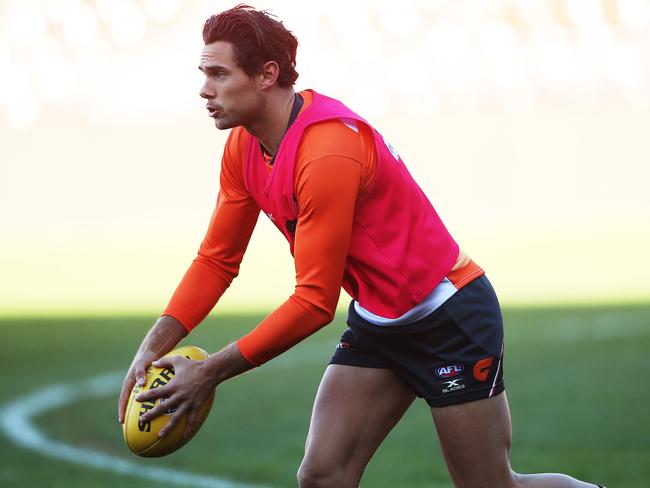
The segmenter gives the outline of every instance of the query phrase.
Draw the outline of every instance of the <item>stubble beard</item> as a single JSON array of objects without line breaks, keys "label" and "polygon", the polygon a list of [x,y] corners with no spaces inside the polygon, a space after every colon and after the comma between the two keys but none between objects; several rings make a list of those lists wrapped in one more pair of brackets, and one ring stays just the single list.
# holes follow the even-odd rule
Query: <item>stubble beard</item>
[{"label": "stubble beard", "polygon": [[241,116],[234,120],[232,116],[225,115],[221,117],[215,117],[214,119],[215,127],[219,130],[225,130],[242,125],[244,124],[241,121],[236,119],[241,119]]},{"label": "stubble beard", "polygon": [[246,111],[235,114],[226,115],[226,113],[219,118],[214,117],[215,123],[215,127],[220,130],[225,130],[241,126],[247,127],[254,123],[254,121],[258,119],[260,114],[264,112],[266,105],[265,100],[259,95],[256,99],[256,103]]}]

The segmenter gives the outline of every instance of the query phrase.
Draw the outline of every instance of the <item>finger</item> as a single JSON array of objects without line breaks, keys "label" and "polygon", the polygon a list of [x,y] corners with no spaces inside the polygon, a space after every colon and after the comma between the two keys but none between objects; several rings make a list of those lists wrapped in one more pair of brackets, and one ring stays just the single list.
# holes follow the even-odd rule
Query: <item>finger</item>
[{"label": "finger", "polygon": [[159,368],[173,368],[178,361],[181,357],[179,356],[171,356],[169,357],[163,357],[153,362],[152,365]]},{"label": "finger", "polygon": [[149,410],[148,410],[139,417],[140,421],[144,423],[150,422],[161,415],[166,414],[171,410],[174,410],[179,402],[178,397],[172,397],[170,398],[164,398],[164,401],[161,401],[156,404]]},{"label": "finger", "polygon": [[188,439],[192,434],[195,430],[198,419],[198,411],[195,409],[189,409],[187,416],[187,425],[184,432],[183,437],[184,439]]},{"label": "finger", "polygon": [[183,404],[175,411],[169,419],[165,426],[163,427],[159,433],[159,437],[163,437],[169,433],[174,427],[182,417],[187,409],[187,404]]},{"label": "finger", "polygon": [[158,387],[143,391],[138,394],[135,399],[138,402],[142,402],[156,400],[160,398],[167,397],[171,397],[175,391],[174,387],[169,384]]},{"label": "finger", "polygon": [[123,423],[126,409],[128,402],[129,397],[134,385],[135,381],[131,371],[129,371],[126,376],[123,383],[118,403],[118,419],[119,423]]}]

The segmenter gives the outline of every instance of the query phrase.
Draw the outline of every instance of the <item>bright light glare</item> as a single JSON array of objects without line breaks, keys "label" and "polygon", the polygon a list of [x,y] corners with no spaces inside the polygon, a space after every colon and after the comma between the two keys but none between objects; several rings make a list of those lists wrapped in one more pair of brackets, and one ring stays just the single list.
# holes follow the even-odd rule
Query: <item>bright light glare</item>
[{"label": "bright light glare", "polygon": [[386,92],[380,87],[375,84],[370,86],[354,86],[349,92],[349,98],[352,109],[363,116],[367,120],[372,124],[383,116],[389,107],[389,102],[386,96]]},{"label": "bright light glare", "polygon": [[343,51],[347,56],[355,65],[371,63],[381,58],[382,54],[385,54],[385,46],[382,36],[367,22],[360,22],[355,29],[349,29],[341,33],[340,37],[343,47]]},{"label": "bright light glare", "polygon": [[542,77],[545,81],[552,85],[565,84],[574,79],[576,75],[576,60],[573,51],[565,44],[557,42],[547,42],[538,46],[538,54]]},{"label": "bright light glare", "polygon": [[47,10],[50,17],[54,22],[62,23],[71,15],[81,7],[81,0],[47,0]]},{"label": "bright light glare", "polygon": [[8,60],[4,65],[0,64],[2,68],[2,76],[0,76],[0,102],[8,105],[18,92],[28,83],[28,79],[22,68]]},{"label": "bright light glare", "polygon": [[43,77],[41,84],[43,92],[49,101],[56,103],[63,102],[69,98],[73,91],[75,83],[75,76],[73,71],[69,65],[61,63],[51,63],[48,68],[46,76]]},{"label": "bright light glare", "polygon": [[136,45],[143,39],[146,32],[147,24],[147,20],[146,16],[141,8],[136,6],[130,6],[123,14],[120,18],[114,20],[111,24],[111,33],[113,38],[118,45],[122,47],[132,47]]},{"label": "bright light glare", "polygon": [[416,0],[415,3],[418,8],[425,10],[432,10],[444,7],[450,0]]},{"label": "bright light glare", "polygon": [[638,50],[630,46],[618,46],[610,49],[608,60],[608,73],[613,80],[624,88],[634,87],[641,83],[642,75],[642,67],[641,58]]},{"label": "bright light glare", "polygon": [[650,19],[650,3],[646,0],[618,0],[618,12],[622,22],[629,28],[634,29],[641,29],[645,27]]},{"label": "bright light glare", "polygon": [[527,22],[538,22],[541,20],[548,19],[550,15],[551,5],[547,0],[515,0],[520,16]]},{"label": "bright light glare", "polygon": [[25,93],[9,101],[6,112],[7,118],[11,127],[22,130],[32,127],[36,122],[39,116],[40,111],[37,99],[32,93]]},{"label": "bright light glare", "polygon": [[407,3],[391,2],[379,2],[380,22],[385,32],[395,35],[405,35],[413,32],[418,27],[419,21],[418,11],[411,5]]},{"label": "bright light glare", "polygon": [[79,48],[83,46],[94,39],[97,29],[97,19],[94,10],[85,6],[80,6],[79,8],[70,12],[65,19],[63,23],[63,32],[66,43],[72,47]]},{"label": "bright light glare", "polygon": [[511,26],[504,22],[494,21],[487,24],[481,29],[480,36],[480,43],[488,64],[488,73],[497,86],[501,88],[510,89],[523,83],[525,76],[523,64],[519,49],[517,36]]},{"label": "bright light glare", "polygon": [[180,4],[180,0],[145,0],[144,5],[146,13],[154,19],[162,21],[171,19],[176,13]]},{"label": "bright light glare", "polygon": [[26,129],[34,125],[38,118],[39,114],[39,108],[37,98],[31,89],[30,78],[27,72],[20,66],[12,63],[8,63],[4,68],[3,74],[0,78],[0,102],[5,105],[7,119],[11,127],[17,129]]},{"label": "bright light glare", "polygon": [[[156,46],[146,49],[139,49],[137,54],[122,55],[115,70],[103,74],[98,82],[103,86],[110,87],[111,92],[110,96],[93,100],[91,116],[94,121],[122,124],[147,124],[152,121],[181,115],[202,105],[198,92],[201,76],[193,62],[188,62],[187,50],[170,39],[162,51]],[[152,83],[151,72],[166,71],[165,77],[158,77]],[[164,104],[159,102],[163,99],[168,99]],[[127,78],[121,73],[130,73]]]},{"label": "bright light glare", "polygon": [[300,67],[300,72],[305,74],[300,76],[299,81],[305,87],[310,87],[323,90],[333,94],[342,93],[349,85],[350,81],[347,76],[341,76],[340,73],[348,72],[348,68],[344,60],[335,50],[320,47],[318,56],[302,60]]},{"label": "bright light glare", "polygon": [[[432,65],[420,57],[416,53],[408,52],[403,54],[398,53],[385,61],[384,72],[385,70],[384,80],[390,85],[392,89],[403,94],[414,93],[412,92],[426,93],[431,86],[432,82]],[[408,77],[404,77],[404,73],[409,73]]]},{"label": "bright light glare", "polygon": [[132,0],[97,0],[96,3],[97,12],[100,19],[109,22],[118,22],[128,11],[132,6]]},{"label": "bright light glare", "polygon": [[515,112],[529,111],[534,108],[535,100],[535,94],[530,90],[522,87],[523,89],[508,91],[503,91],[501,98],[504,107],[510,111]]},{"label": "bright light glare", "polygon": [[[369,21],[367,14],[367,9],[363,8],[359,3],[350,3],[349,6],[346,6],[345,0],[333,0],[332,4],[340,8],[338,8],[327,11],[324,14],[327,18],[332,29],[338,34],[344,35],[347,31],[355,29],[358,24],[367,25]],[[338,12],[345,6],[346,15],[341,16]]]},{"label": "bright light glare", "polygon": [[[397,53],[385,62],[383,78],[390,86],[391,91],[381,96],[390,102],[389,108],[393,108],[399,111],[403,111],[413,117],[426,119],[431,117],[431,113],[439,108],[439,100],[434,90],[433,70],[431,63],[411,51],[403,54]],[[409,76],[405,78],[403,73],[409,72]]]},{"label": "bright light glare", "polygon": [[602,25],[604,16],[603,5],[600,0],[568,0],[568,15],[572,22],[579,28],[585,30],[590,30],[598,27]]},{"label": "bright light glare", "polygon": [[435,76],[447,84],[447,88],[453,90],[466,88],[465,84],[471,81],[475,75],[474,70],[476,66],[474,62],[473,50],[470,45],[467,32],[461,25],[451,22],[446,22],[432,29],[427,38],[427,44],[431,51],[430,58],[432,62]]},{"label": "bright light glare", "polygon": [[[453,0],[410,0],[401,4],[391,0],[329,0],[324,4],[314,4],[308,15],[295,7],[295,0],[265,0],[257,7],[268,8],[296,32],[301,42],[298,69],[301,73],[300,83],[308,82],[316,88],[343,98],[356,83],[380,82],[389,109],[406,97],[426,100],[430,92],[438,93],[437,106],[503,101],[516,106],[548,91],[592,95],[588,103],[599,103],[604,97],[637,92],[650,96],[649,81],[650,37],[650,0]],[[172,20],[163,27],[181,39],[200,41],[196,31],[189,32],[180,21],[196,14],[200,22],[209,13],[177,0],[0,0],[0,85],[13,88],[0,96],[11,100],[16,86],[16,68],[21,70],[41,104],[56,103],[76,97],[75,102],[85,99],[85,91],[102,79],[96,73],[121,70],[120,57],[139,53],[147,34],[162,21]],[[399,70],[411,70],[411,81],[403,83]],[[115,105],[126,112],[135,111],[128,103]],[[128,85],[128,76],[121,72],[116,77]],[[77,105],[91,112],[95,109],[83,102]]]},{"label": "bright light glare", "polygon": [[31,64],[34,70],[39,76],[39,82],[40,90],[50,102],[60,102],[69,98],[72,93],[74,86],[75,75],[74,71],[68,63],[64,54],[64,48],[59,40],[52,36],[48,36],[36,46],[34,46],[31,52]]},{"label": "bright light glare", "polygon": [[40,9],[35,6],[27,5],[23,5],[15,11],[11,17],[10,26],[10,34],[13,40],[22,45],[32,45],[37,43],[41,40],[45,33],[47,28],[47,23],[45,17]]},{"label": "bright light glare", "polygon": [[8,43],[1,38],[0,39],[0,72],[4,72],[4,67],[8,65],[10,61],[11,57],[10,49]]}]

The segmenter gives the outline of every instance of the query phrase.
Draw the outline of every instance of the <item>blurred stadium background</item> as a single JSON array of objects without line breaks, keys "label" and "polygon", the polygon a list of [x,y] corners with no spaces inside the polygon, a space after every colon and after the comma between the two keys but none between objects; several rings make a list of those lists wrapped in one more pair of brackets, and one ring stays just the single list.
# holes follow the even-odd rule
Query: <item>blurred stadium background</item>
[{"label": "blurred stadium background", "polygon": [[[311,2],[250,0],[252,6],[273,11],[299,38],[297,89],[311,88],[341,99],[367,118],[395,145],[463,248],[486,269],[506,308],[511,330],[510,381],[520,464],[531,469],[566,469],[625,488],[647,483],[650,427],[645,407],[650,397],[644,378],[648,375],[650,272],[650,0],[376,0]],[[56,381],[74,380],[125,367],[144,330],[165,304],[199,246],[216,197],[221,150],[227,134],[215,130],[198,95],[203,75],[197,70],[204,18],[237,2],[189,0],[0,0],[0,327],[5,334],[3,368],[19,368],[22,374],[3,385],[0,403]],[[332,330],[292,352],[268,373],[256,372],[230,387],[209,427],[233,454],[219,465],[219,472],[237,479],[289,486],[304,436],[313,390],[343,320],[340,316]],[[210,350],[243,332],[292,292],[295,274],[286,243],[264,218],[260,220],[237,280],[219,304],[213,322],[235,324],[230,328],[197,332],[196,340]],[[104,477],[14,449],[0,465],[2,486],[135,486],[142,482],[115,475]],[[370,470],[368,486],[433,486],[449,486],[438,454],[435,469],[422,458],[405,455],[401,442],[430,425],[421,408],[399,427],[382,457],[392,472]],[[114,406],[101,399],[72,414],[66,408],[56,412],[49,433],[90,448],[126,455],[113,422]],[[288,438],[280,458],[250,450],[250,442],[261,445],[253,430],[240,427],[252,418],[231,419],[256,394],[269,400],[263,405],[281,417],[276,429],[265,432],[266,443]],[[200,460],[195,449],[174,459],[175,466],[215,474],[209,455]],[[283,365],[315,356],[320,359],[285,381]],[[220,451],[209,434],[195,440],[208,453]],[[277,412],[287,395],[299,397],[293,410]],[[107,424],[98,431],[76,425],[92,425],[97,411]]]},{"label": "blurred stadium background", "polygon": [[[646,0],[510,0],[454,1],[428,0],[404,2],[334,0],[306,5],[290,1],[253,2],[276,13],[300,38],[298,88],[311,87],[342,99],[373,122],[396,146],[460,242],[490,273],[505,303],[636,301],[650,298],[650,197],[646,188],[650,173],[650,3]],[[198,96],[202,74],[196,69],[202,43],[200,33],[204,18],[232,3],[211,1],[131,0],[3,0],[0,4],[0,210],[2,217],[0,265],[6,278],[0,284],[0,310],[4,313],[154,311],[162,308],[200,243],[216,196],[220,155],[226,135],[214,129]],[[221,307],[269,309],[292,291],[293,271],[286,245],[266,221],[260,222],[240,277]]]}]

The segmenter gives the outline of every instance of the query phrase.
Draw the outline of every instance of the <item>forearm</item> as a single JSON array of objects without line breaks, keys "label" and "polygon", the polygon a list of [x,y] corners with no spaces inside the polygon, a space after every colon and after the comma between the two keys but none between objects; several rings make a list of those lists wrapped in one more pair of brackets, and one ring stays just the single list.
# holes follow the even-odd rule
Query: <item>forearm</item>
[{"label": "forearm", "polygon": [[200,256],[194,260],[182,279],[165,309],[162,313],[176,318],[188,332],[200,324],[213,308],[230,284],[237,272],[237,268],[229,274],[206,263],[206,258]]},{"label": "forearm", "polygon": [[224,193],[220,192],[216,208],[198,254],[180,282],[163,314],[175,317],[183,324],[188,332],[203,321],[238,274],[240,264],[256,223],[259,212],[259,208],[251,198],[240,200],[229,200]]},{"label": "forearm", "polygon": [[179,321],[173,317],[167,315],[163,315],[158,319],[154,325],[149,331],[143,340],[138,351],[138,355],[153,355],[158,358],[164,355],[170,351],[187,335],[187,331]]},{"label": "forearm", "polygon": [[249,361],[258,366],[281,354],[332,321],[334,308],[329,314],[294,295],[268,316],[253,330],[241,338],[237,344],[241,354]]}]

